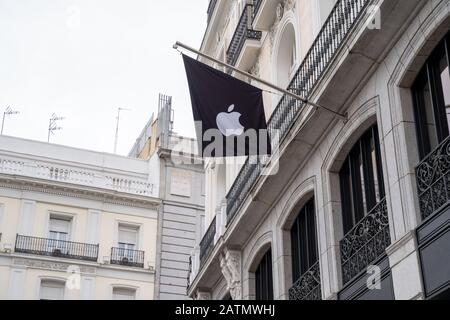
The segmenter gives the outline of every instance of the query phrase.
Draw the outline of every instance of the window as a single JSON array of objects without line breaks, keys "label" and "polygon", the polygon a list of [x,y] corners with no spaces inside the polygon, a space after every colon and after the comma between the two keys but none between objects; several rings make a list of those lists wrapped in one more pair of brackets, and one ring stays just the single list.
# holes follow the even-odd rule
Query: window
[{"label": "window", "polygon": [[300,278],[303,275],[318,261],[316,232],[315,227],[315,220],[314,199],[311,199],[301,210],[296,219],[290,231],[291,237],[293,283],[297,282]]},{"label": "window", "polygon": [[420,158],[422,159],[438,146],[444,140],[449,136],[450,112],[450,79],[449,62],[450,32],[439,44],[435,50],[428,59],[412,87],[414,103],[414,110],[415,116]]},{"label": "window", "polygon": [[135,250],[137,246],[137,241],[138,229],[136,228],[123,226],[119,226],[118,247],[122,249],[129,250]]},{"label": "window", "polygon": [[113,300],[135,300],[136,298],[136,291],[135,289],[123,288],[113,288]]},{"label": "window", "polygon": [[272,267],[272,261],[271,250],[269,250],[264,256],[259,264],[255,273],[256,300],[273,300],[273,290]]},{"label": "window", "polygon": [[67,254],[69,253],[69,245],[68,241],[70,240],[70,236],[71,220],[67,218],[55,216],[51,216],[49,223],[49,235],[48,248],[50,252],[56,253],[55,250],[62,253]]},{"label": "window", "polygon": [[122,262],[124,259],[129,262],[136,261],[138,257],[136,255],[138,234],[138,228],[129,226],[119,225],[118,240],[118,252],[117,250],[118,257]]},{"label": "window", "polygon": [[64,298],[65,282],[61,281],[53,280],[41,280],[40,291],[40,300],[64,300]]},{"label": "window", "polygon": [[286,26],[281,35],[279,44],[278,46],[276,70],[275,71],[277,75],[277,83],[280,87],[287,88],[292,78],[296,71],[295,68],[298,54],[296,49],[295,30],[293,25],[290,23],[286,25]]},{"label": "window", "polygon": [[377,126],[375,125],[366,132],[355,145],[344,162],[343,166],[340,172],[340,178],[343,218],[344,233],[346,234],[374,208],[385,197],[382,167]]},{"label": "window", "polygon": [[70,240],[69,239],[69,234],[71,222],[70,219],[66,219],[55,217],[51,217],[50,219],[49,234],[49,238],[53,240],[66,241]]}]

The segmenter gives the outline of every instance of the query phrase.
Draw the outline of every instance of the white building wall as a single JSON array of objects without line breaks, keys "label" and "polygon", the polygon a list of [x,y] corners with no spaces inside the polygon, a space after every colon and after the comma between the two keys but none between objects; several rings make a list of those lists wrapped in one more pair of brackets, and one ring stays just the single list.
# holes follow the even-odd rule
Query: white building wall
[{"label": "white building wall", "polygon": [[[264,203],[263,199],[253,199],[265,204],[260,207],[267,210],[256,228],[249,235],[248,240],[240,249],[242,260],[241,278],[242,298],[254,299],[254,268],[261,254],[270,246],[272,250],[274,289],[274,298],[287,299],[292,281],[289,238],[286,225],[297,213],[298,205],[314,196],[315,201],[322,293],[322,299],[337,299],[339,291],[343,288],[340,261],[339,242],[343,237],[340,192],[338,173],[343,160],[355,142],[366,129],[377,122],[380,138],[383,169],[392,245],[387,249],[396,299],[423,299],[423,292],[418,253],[414,230],[421,222],[417,199],[414,168],[419,162],[410,87],[421,66],[419,60],[424,61],[423,54],[429,53],[437,42],[436,32],[442,35],[449,31],[450,12],[448,0],[438,1],[424,1],[418,6],[414,16],[399,32],[390,50],[383,55],[381,60],[374,63],[371,72],[360,85],[345,106],[349,119],[347,123],[337,120],[326,130],[318,143],[312,146],[308,157],[300,163],[294,175],[286,178],[283,190],[274,202]],[[308,10],[317,8],[304,1],[297,1],[295,9],[300,25],[301,51],[303,56],[317,32]],[[265,61],[259,65],[259,74],[266,78],[273,66],[263,40],[260,56]],[[199,288],[198,294],[210,291],[212,298],[220,298],[224,283],[219,282],[209,288]],[[316,93],[318,97],[328,87],[325,79]],[[210,278],[207,265],[200,273],[203,279]],[[233,235],[229,235],[222,243],[233,243]],[[331,2],[323,6],[326,12],[331,6]],[[217,250],[227,250],[225,244]],[[306,142],[309,137],[302,137]],[[241,211],[248,209],[244,206]]]}]

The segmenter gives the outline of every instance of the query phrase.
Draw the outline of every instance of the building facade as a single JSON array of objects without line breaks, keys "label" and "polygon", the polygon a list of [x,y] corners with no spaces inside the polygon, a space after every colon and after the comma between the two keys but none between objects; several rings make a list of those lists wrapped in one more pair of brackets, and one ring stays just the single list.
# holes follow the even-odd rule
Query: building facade
[{"label": "building facade", "polygon": [[156,186],[159,178],[153,174],[154,170],[147,161],[0,135],[0,299],[106,299],[154,299],[158,213],[161,202],[158,197]]},{"label": "building facade", "polygon": [[288,89],[328,109],[314,108],[286,96],[265,92],[264,99],[269,131],[281,138],[273,143],[276,156],[262,158],[256,163],[250,159],[208,159],[205,164],[206,176],[205,233],[198,245],[200,253],[194,260],[188,294],[195,299],[278,299],[308,300],[329,299],[436,299],[448,297],[450,281],[449,226],[448,152],[450,89],[449,58],[450,2],[445,0],[278,0],[230,1],[212,0],[208,9],[208,23],[201,49],[205,53]]},{"label": "building facade", "polygon": [[157,185],[158,193],[161,203],[158,218],[157,244],[156,257],[155,299],[166,300],[182,300],[187,299],[188,274],[191,262],[190,258],[195,248],[195,244],[200,241],[204,223],[205,182],[203,160],[198,157],[197,144],[194,139],[177,135],[173,130],[174,116],[171,97],[160,94],[158,113],[156,118],[152,117],[137,140],[129,155],[138,157],[156,165],[155,173],[159,178]]}]

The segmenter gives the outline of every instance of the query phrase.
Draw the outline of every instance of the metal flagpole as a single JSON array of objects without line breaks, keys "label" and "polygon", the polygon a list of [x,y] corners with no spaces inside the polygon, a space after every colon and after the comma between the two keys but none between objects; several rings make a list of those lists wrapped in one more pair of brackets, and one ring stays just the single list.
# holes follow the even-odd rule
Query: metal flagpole
[{"label": "metal flagpole", "polygon": [[297,100],[299,100],[306,104],[308,104],[314,107],[322,109],[326,111],[334,114],[340,118],[341,118],[345,123],[348,119],[347,115],[342,114],[308,100],[294,93],[273,84],[244,71],[238,69],[233,66],[214,58],[199,51],[182,43],[177,41],[172,48],[177,49],[179,47],[183,48],[205,58],[230,69],[238,73],[258,82],[280,92],[281,92]]}]

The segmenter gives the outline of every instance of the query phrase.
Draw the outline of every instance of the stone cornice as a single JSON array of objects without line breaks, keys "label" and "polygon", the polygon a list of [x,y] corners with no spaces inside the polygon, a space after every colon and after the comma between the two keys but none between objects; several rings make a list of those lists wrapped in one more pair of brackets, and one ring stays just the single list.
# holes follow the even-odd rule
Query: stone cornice
[{"label": "stone cornice", "polygon": [[119,205],[157,210],[161,203],[161,200],[157,198],[137,195],[108,190],[105,190],[92,187],[86,187],[75,185],[37,179],[11,175],[6,175],[0,174],[0,188],[5,188],[23,191],[27,191],[38,192],[57,196],[66,197],[79,198],[103,202],[112,204]]}]

